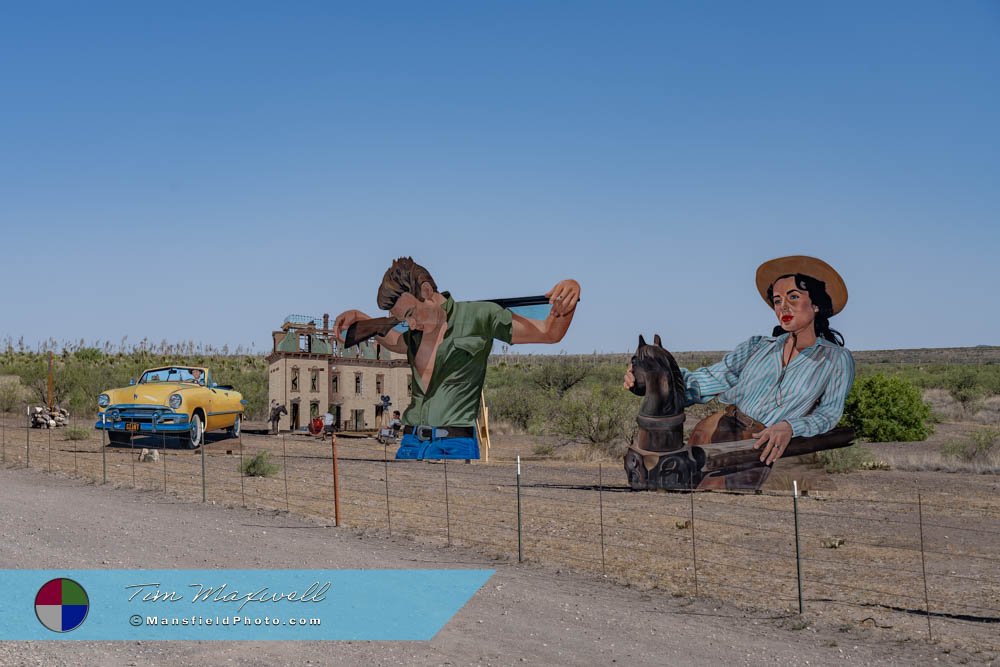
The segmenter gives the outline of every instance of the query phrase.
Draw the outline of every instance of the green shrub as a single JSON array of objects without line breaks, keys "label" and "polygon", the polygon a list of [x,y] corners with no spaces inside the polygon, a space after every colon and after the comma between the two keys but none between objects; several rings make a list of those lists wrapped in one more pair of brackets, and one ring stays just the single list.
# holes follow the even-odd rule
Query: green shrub
[{"label": "green shrub", "polygon": [[86,427],[74,426],[66,428],[64,432],[66,440],[74,441],[85,440],[89,438],[91,433],[90,429]]},{"label": "green shrub", "polygon": [[21,385],[19,378],[14,377],[0,379],[0,411],[7,413],[13,412],[26,398],[24,389]]},{"label": "green shrub", "polygon": [[280,467],[270,460],[270,454],[268,450],[264,450],[252,458],[244,462],[242,467],[242,471],[244,475],[252,477],[269,477],[279,472]]},{"label": "green shrub", "polygon": [[873,457],[869,451],[860,445],[856,444],[851,446],[818,452],[817,460],[828,473],[845,473],[863,469],[875,469]]},{"label": "green shrub", "polygon": [[576,388],[567,394],[561,402],[553,419],[553,431],[572,440],[588,443],[596,448],[611,452],[611,445],[617,441],[623,441],[631,443],[635,436],[639,399],[617,386],[592,385]]},{"label": "green shrub", "polygon": [[571,389],[585,379],[590,374],[590,367],[579,362],[572,362],[558,358],[555,362],[541,364],[532,371],[530,378],[532,383],[547,394],[552,395],[560,399]]},{"label": "green shrub", "polygon": [[961,441],[951,440],[942,445],[941,452],[943,456],[967,462],[973,462],[986,460],[994,449],[1000,442],[1000,429],[992,428],[982,428],[970,434],[968,441]]},{"label": "green shrub", "polygon": [[954,398],[964,404],[969,404],[984,396],[986,390],[980,381],[980,376],[976,369],[965,367],[950,370],[944,377],[946,386]]},{"label": "green shrub", "polygon": [[487,405],[489,406],[491,419],[507,421],[520,431],[535,431],[534,426],[555,407],[550,397],[543,392],[531,386],[516,387],[510,384],[496,388],[488,387],[485,393]]},{"label": "green shrub", "polygon": [[555,450],[554,446],[550,444],[542,444],[534,447],[533,454],[537,456],[550,456],[554,454]]},{"label": "green shrub", "polygon": [[901,378],[875,374],[857,379],[847,398],[842,423],[852,427],[859,437],[875,442],[906,441],[920,441],[926,439],[932,430],[928,423],[931,409],[923,401],[919,390],[911,383]]}]

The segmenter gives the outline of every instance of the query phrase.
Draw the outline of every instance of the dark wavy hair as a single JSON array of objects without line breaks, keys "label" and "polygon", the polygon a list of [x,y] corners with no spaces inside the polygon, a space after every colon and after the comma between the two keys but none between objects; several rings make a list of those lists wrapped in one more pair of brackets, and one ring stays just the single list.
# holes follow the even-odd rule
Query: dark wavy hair
[{"label": "dark wavy hair", "polygon": [[[817,337],[822,337],[828,341],[840,346],[844,346],[844,337],[840,332],[832,329],[829,324],[829,318],[833,316],[833,309],[832,300],[826,290],[825,282],[803,274],[796,273],[780,276],[774,281],[789,277],[794,278],[795,283],[798,288],[807,292],[813,305],[818,308],[814,321],[814,327]],[[787,332],[779,325],[773,329],[772,336],[778,336]],[[768,302],[773,304],[773,282],[767,291]]]},{"label": "dark wavy hair", "polygon": [[427,269],[417,263],[410,257],[401,257],[396,259],[385,273],[377,294],[377,303],[379,308],[383,310],[390,310],[402,294],[408,292],[414,295],[418,300],[423,301],[420,295],[420,288],[423,283],[428,283],[437,292],[437,286]]}]

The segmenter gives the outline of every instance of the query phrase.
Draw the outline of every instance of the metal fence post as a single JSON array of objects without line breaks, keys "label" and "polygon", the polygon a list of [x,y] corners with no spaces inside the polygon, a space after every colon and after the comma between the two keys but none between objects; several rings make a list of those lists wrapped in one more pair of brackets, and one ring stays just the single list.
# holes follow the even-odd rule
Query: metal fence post
[{"label": "metal fence post", "polygon": [[240,474],[241,496],[242,505],[245,509],[247,507],[245,497],[245,473],[244,450],[242,438],[242,427],[239,434],[240,462],[240,466],[239,470]]},{"label": "metal fence post", "polygon": [[599,463],[599,512],[600,536],[602,575],[606,575],[605,552],[604,522],[603,519],[603,477],[602,464]]},{"label": "metal fence post", "polygon": [[926,617],[927,618],[928,636],[929,641],[933,641],[931,628],[929,604],[929,597],[926,570],[924,542],[923,524],[922,517],[922,502],[921,495],[918,491],[918,519],[920,542],[920,546],[922,573],[924,589]]},{"label": "metal fence post", "polygon": [[388,533],[391,538],[391,514],[390,507],[389,484],[389,477],[387,453],[387,442],[384,445],[384,475],[386,499],[387,521]]},{"label": "metal fence post", "polygon": [[30,405],[27,409],[26,436],[26,467],[30,469],[30,434],[31,428],[30,409]]},{"label": "metal fence post", "polygon": [[335,434],[331,433],[332,463],[333,486],[335,517],[335,527],[341,527],[339,485],[338,463],[337,448],[337,439]]},{"label": "metal fence post", "polygon": [[520,457],[518,454],[517,459],[516,479],[517,499],[517,523],[518,545],[518,562],[523,563],[523,545],[522,522],[521,487],[521,464]]},{"label": "metal fence post", "polygon": [[163,471],[163,488],[165,494],[167,491],[167,469],[166,446],[166,434],[161,432],[161,447],[162,451]]},{"label": "metal fence post", "polygon": [[202,501],[203,503],[207,502],[207,487],[206,476],[205,439],[204,429],[202,427],[200,444],[201,454],[201,471],[202,493]]},{"label": "metal fence post", "polygon": [[78,465],[78,441],[74,439],[73,441],[74,455],[74,476],[79,476]]},{"label": "metal fence post", "polygon": [[107,434],[106,429],[106,414],[102,412],[101,417],[102,424],[101,435],[102,472],[102,483],[107,484],[107,467],[106,454],[107,448],[105,443],[105,439]]},{"label": "metal fence post", "polygon": [[283,450],[283,468],[284,486],[286,506],[286,511],[290,511],[289,504],[288,482],[287,471],[287,456],[286,439],[283,433],[281,437]]},{"label": "metal fence post", "polygon": [[6,413],[4,413],[2,421],[0,421],[0,433],[3,433],[0,436],[0,442],[2,442],[2,454],[0,454],[0,460],[4,465],[6,462],[6,438],[5,433],[6,417]]},{"label": "metal fence post", "polygon": [[47,438],[48,446],[47,444],[48,454],[48,472],[51,473],[52,471],[52,436],[52,427],[47,427]]},{"label": "metal fence post", "polygon": [[445,458],[443,462],[444,466],[444,480],[445,498],[446,520],[446,530],[447,546],[451,547],[450,526],[450,517],[449,494],[447,463]]},{"label": "metal fence post", "polygon": [[136,488],[136,481],[135,464],[136,462],[134,450],[134,434],[130,432],[129,440],[130,444],[130,453],[132,461],[131,463],[132,469],[132,476],[133,488]]},{"label": "metal fence post", "polygon": [[694,500],[695,492],[692,486],[689,491],[690,501],[690,522],[692,546],[693,571],[694,577],[695,597],[699,597],[699,590],[697,566],[696,541],[695,518],[695,505]]},{"label": "metal fence post", "polygon": [[801,549],[799,523],[798,494],[797,480],[793,480],[793,503],[794,523],[795,541],[796,561],[799,611],[800,615],[804,613],[803,597],[803,584],[801,560]]}]

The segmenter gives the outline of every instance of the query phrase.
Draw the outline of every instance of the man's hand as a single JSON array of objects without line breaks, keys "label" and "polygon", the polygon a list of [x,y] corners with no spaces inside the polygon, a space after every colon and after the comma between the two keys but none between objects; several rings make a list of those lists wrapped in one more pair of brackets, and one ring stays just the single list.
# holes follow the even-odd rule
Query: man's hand
[{"label": "man's hand", "polygon": [[791,425],[786,421],[782,421],[751,435],[757,439],[753,446],[754,450],[764,446],[760,459],[764,463],[770,465],[782,455],[793,435]]},{"label": "man's hand", "polygon": [[373,318],[359,310],[349,310],[343,312],[336,317],[334,322],[333,331],[335,338],[342,343],[344,339],[342,332],[346,335],[346,331],[353,323]]},{"label": "man's hand", "polygon": [[552,306],[551,313],[557,317],[562,317],[572,312],[575,308],[580,298],[581,290],[579,283],[571,279],[567,279],[561,281],[545,294]]}]

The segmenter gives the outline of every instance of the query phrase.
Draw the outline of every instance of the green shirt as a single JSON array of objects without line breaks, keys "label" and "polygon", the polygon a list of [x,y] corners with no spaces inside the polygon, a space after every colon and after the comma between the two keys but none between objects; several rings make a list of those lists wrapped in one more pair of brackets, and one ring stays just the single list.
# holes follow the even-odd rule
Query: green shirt
[{"label": "green shirt", "polygon": [[473,428],[479,411],[480,397],[486,376],[487,362],[495,338],[510,344],[512,337],[512,312],[492,302],[455,302],[449,293],[444,292],[447,301],[442,305],[447,317],[447,329],[436,354],[434,367],[428,388],[423,387],[414,361],[424,332],[409,330],[402,335],[407,347],[407,358],[412,371],[412,402],[403,415],[403,423],[412,426],[425,425],[435,427],[460,426]]}]

